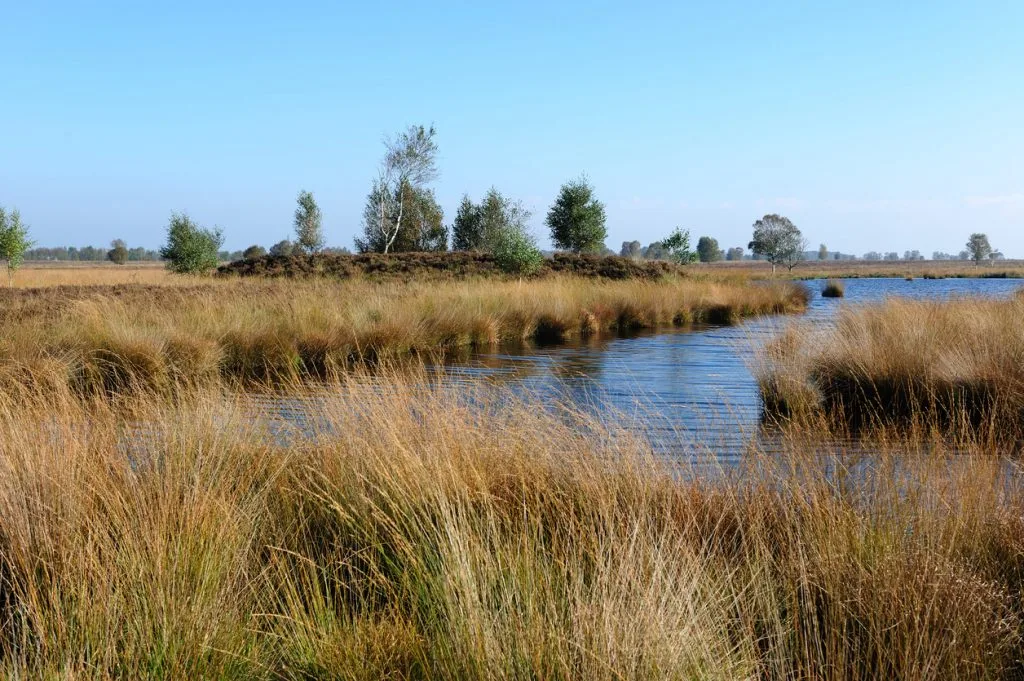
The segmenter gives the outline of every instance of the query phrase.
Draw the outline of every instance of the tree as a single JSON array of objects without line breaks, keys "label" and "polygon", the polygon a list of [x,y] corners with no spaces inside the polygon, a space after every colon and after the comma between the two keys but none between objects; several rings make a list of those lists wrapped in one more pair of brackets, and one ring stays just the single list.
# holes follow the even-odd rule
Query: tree
[{"label": "tree", "polygon": [[806,248],[806,243],[800,231],[788,218],[775,214],[767,214],[753,224],[753,239],[747,246],[754,254],[762,256],[772,265],[772,271],[774,275],[777,264],[786,264],[790,270],[803,258],[803,252]]},{"label": "tree", "polygon": [[1002,260],[1005,257],[1003,253],[997,250],[990,251],[989,257],[990,261],[994,262],[998,260]]},{"label": "tree", "polygon": [[269,250],[269,255],[276,257],[289,257],[294,253],[295,247],[293,243],[289,240],[285,239],[271,246]]},{"label": "tree", "polygon": [[481,227],[482,218],[480,207],[474,204],[468,195],[464,195],[452,224],[452,249],[458,251],[482,250],[483,246],[483,237]]},{"label": "tree", "polygon": [[593,188],[584,176],[563,184],[559,194],[547,215],[546,223],[551,231],[551,239],[556,248],[576,252],[600,252],[603,248],[607,233],[605,224],[606,218],[604,205],[595,198]]},{"label": "tree", "polygon": [[619,256],[634,259],[638,259],[642,257],[643,251],[642,245],[639,241],[633,240],[635,241],[623,241]]},{"label": "tree", "polygon": [[401,204],[389,201],[384,203],[396,211],[386,220],[402,226],[394,234],[388,235],[377,229],[380,200],[372,191],[368,197],[364,212],[364,238],[355,238],[356,249],[363,253],[372,252],[386,253],[391,252],[437,251],[447,250],[448,230],[443,223],[443,212],[432,191],[426,189],[412,190],[407,187],[398,191],[402,199]]},{"label": "tree", "polygon": [[924,260],[924,256],[917,250],[908,250],[904,252],[903,259],[907,261],[917,261]]},{"label": "tree", "polygon": [[829,253],[827,246],[823,243],[819,245],[818,254],[818,261],[824,261],[828,259]]},{"label": "tree", "polygon": [[690,235],[688,230],[682,230],[677,226],[669,236],[661,242],[662,246],[668,253],[671,259],[679,264],[685,264],[693,262],[697,260],[699,256],[696,252],[690,250]]},{"label": "tree", "polygon": [[896,252],[887,252],[884,256],[884,261],[896,261],[900,260],[900,255]]},{"label": "tree", "polygon": [[740,261],[743,259],[744,251],[743,247],[733,247],[729,248],[726,254],[726,260],[731,261]]},{"label": "tree", "polygon": [[697,245],[697,253],[701,262],[716,262],[722,260],[723,254],[716,239],[707,236],[703,236],[699,238]]},{"label": "tree", "polygon": [[524,275],[532,274],[538,270],[543,262],[543,256],[532,237],[524,226],[511,226],[495,234],[491,249],[496,263],[500,269],[506,273]]},{"label": "tree", "polygon": [[167,243],[160,249],[160,256],[167,261],[167,268],[173,272],[181,274],[199,274],[207,272],[217,266],[219,250],[223,243],[223,236],[221,230],[216,228],[212,230],[202,228],[183,213],[174,213],[171,217],[168,227]]},{"label": "tree", "polygon": [[21,221],[20,211],[13,209],[9,215],[5,212],[4,208],[0,206],[0,258],[6,262],[9,278],[9,285],[13,287],[14,274],[23,262],[25,254],[34,244],[28,237],[28,226]]},{"label": "tree", "polygon": [[434,127],[410,126],[406,131],[393,138],[385,139],[386,152],[368,198],[368,205],[364,213],[364,239],[356,239],[356,246],[362,253],[368,250],[389,253],[400,236],[406,216],[405,208],[410,205],[413,195],[425,194],[425,185],[437,177],[436,159],[438,146],[434,140],[436,132]]},{"label": "tree", "polygon": [[297,198],[297,206],[294,216],[294,226],[296,234],[296,247],[307,254],[317,253],[324,248],[324,237],[322,231],[322,214],[311,192],[301,190]]},{"label": "tree", "polygon": [[651,260],[662,260],[669,256],[663,242],[658,241],[653,242],[643,249],[642,255],[644,259]]},{"label": "tree", "polygon": [[243,251],[242,256],[243,259],[247,260],[260,258],[268,254],[264,247],[257,245],[251,245]]},{"label": "tree", "polygon": [[973,260],[976,266],[983,260],[988,258],[993,249],[990,244],[987,235],[982,233],[972,233],[966,245],[967,251],[971,260]]},{"label": "tree", "polygon": [[874,251],[870,251],[863,255],[863,260],[868,261],[879,261],[882,259],[882,255],[878,252]]},{"label": "tree", "polygon": [[129,255],[129,251],[125,242],[120,239],[115,239],[111,244],[111,249],[106,253],[106,257],[109,261],[119,265],[123,265],[128,261]]}]

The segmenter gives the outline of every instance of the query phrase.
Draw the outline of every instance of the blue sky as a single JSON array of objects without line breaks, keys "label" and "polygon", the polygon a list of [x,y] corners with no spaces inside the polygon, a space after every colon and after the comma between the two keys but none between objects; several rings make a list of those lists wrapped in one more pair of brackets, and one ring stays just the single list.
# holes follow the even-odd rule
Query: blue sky
[{"label": "blue sky", "polygon": [[290,235],[295,195],[303,187],[314,192],[323,209],[328,242],[350,247],[382,151],[381,138],[415,122],[437,125],[441,174],[434,187],[449,221],[464,191],[477,198],[492,184],[533,209],[536,234],[547,244],[544,215],[563,181],[586,172],[608,208],[609,245],[662,238],[676,225],[718,238],[723,247],[747,244],[751,222],[768,211],[789,215],[811,242],[846,252],[961,250],[970,231],[983,230],[1010,257],[1024,254],[1024,2],[686,3],[427,3],[142,3],[18,2],[3,0],[0,51],[0,205],[19,208],[40,245],[103,244],[115,238],[150,247],[161,243],[169,213],[184,210],[203,224],[223,227],[229,248],[272,243]]}]

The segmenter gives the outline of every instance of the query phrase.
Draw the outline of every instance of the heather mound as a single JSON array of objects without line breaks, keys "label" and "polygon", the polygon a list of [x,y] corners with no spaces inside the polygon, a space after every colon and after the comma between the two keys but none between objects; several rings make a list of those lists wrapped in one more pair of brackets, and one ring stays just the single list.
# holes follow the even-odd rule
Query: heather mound
[{"label": "heather mound", "polygon": [[[233,262],[218,268],[218,276],[311,278],[318,277],[341,279],[357,278],[410,280],[415,279],[458,279],[472,277],[505,277],[490,254],[470,252],[416,252],[412,253],[327,254],[280,256],[267,256]],[[636,261],[622,257],[558,253],[546,259],[535,277],[542,277],[561,273],[579,276],[618,280],[639,279],[648,280],[683,274],[684,269],[678,265],[661,261]]]}]

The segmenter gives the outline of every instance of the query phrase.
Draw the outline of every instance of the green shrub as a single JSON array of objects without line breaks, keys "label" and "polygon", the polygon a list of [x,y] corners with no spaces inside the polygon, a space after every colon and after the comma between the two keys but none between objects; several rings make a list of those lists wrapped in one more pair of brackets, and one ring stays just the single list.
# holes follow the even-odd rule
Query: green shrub
[{"label": "green shrub", "polygon": [[522,230],[507,230],[494,240],[493,253],[495,262],[502,271],[510,274],[527,275],[535,273],[543,263],[543,256],[531,237]]},{"label": "green shrub", "polygon": [[223,243],[223,236],[220,229],[209,230],[202,228],[185,214],[174,213],[171,218],[168,228],[168,241],[160,250],[161,257],[167,261],[167,268],[173,272],[181,274],[198,274],[205,273],[217,267],[218,263],[218,253]]}]

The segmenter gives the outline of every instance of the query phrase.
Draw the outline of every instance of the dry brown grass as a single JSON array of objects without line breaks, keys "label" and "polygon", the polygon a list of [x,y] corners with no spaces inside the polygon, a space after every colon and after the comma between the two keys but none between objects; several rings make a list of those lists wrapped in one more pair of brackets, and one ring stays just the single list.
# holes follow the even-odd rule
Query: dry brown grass
[{"label": "dry brown grass", "polygon": [[731,323],[750,315],[802,310],[807,302],[806,289],[786,282],[770,286],[687,280],[616,282],[570,277],[530,281],[487,280],[425,284],[309,281],[214,281],[190,287],[123,287],[5,293],[0,319],[8,331],[0,341],[0,365],[5,389],[52,380],[78,386],[86,391],[116,392],[139,386],[165,390],[185,383],[219,378],[263,381],[329,375],[363,361],[436,353],[526,339],[556,342],[574,337],[698,322]]},{"label": "dry brown grass", "polygon": [[653,457],[643,441],[575,413],[568,404],[541,409],[501,392],[454,393],[392,376],[377,383],[356,375],[316,394],[291,395],[307,412],[306,430],[271,428],[273,410],[250,398],[202,392],[172,403],[150,396],[112,406],[53,391],[34,402],[0,400],[0,671],[9,678],[428,679],[915,679],[1013,679],[1020,672],[1024,574],[1024,500],[1014,466],[992,458],[904,448],[859,460],[796,447],[781,457],[749,456],[750,470],[705,481]]},{"label": "dry brown grass", "polygon": [[191,281],[187,278],[173,275],[167,271],[162,263],[147,263],[116,264],[110,263],[27,263],[16,272],[13,285],[18,288],[30,288],[64,286],[105,286],[130,284],[147,285],[180,285]]},{"label": "dry brown grass", "polygon": [[843,308],[834,327],[816,330],[797,324],[767,347],[760,373],[762,392],[770,414],[814,418],[824,416],[841,425],[854,428],[902,425],[918,427],[931,424],[984,438],[1020,440],[1024,410],[1024,295],[1005,300],[967,298],[953,301],[915,301],[892,299],[878,305]]}]

